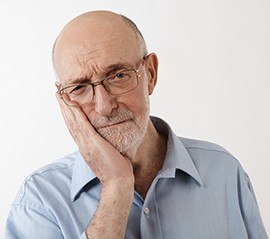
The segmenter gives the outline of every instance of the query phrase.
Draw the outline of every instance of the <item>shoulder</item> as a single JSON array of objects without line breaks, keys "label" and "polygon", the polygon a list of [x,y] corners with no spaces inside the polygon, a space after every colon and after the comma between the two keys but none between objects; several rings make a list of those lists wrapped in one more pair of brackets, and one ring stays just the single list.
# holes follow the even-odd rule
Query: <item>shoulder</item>
[{"label": "shoulder", "polygon": [[205,185],[208,186],[215,184],[220,186],[220,188],[234,188],[238,190],[243,189],[247,192],[251,191],[250,190],[250,184],[249,177],[236,157],[235,157],[227,150],[223,147],[214,143],[198,140],[183,138],[178,137],[186,149],[189,155],[200,175]]},{"label": "shoulder", "polygon": [[197,152],[211,155],[212,154],[213,156],[213,154],[217,156],[218,154],[221,158],[222,156],[225,157],[230,158],[237,161],[236,159],[228,150],[221,146],[215,143],[194,139],[184,138],[182,137],[178,137],[186,149],[187,150],[190,152]]},{"label": "shoulder", "polygon": [[44,198],[49,196],[60,189],[63,193],[67,193],[70,189],[69,189],[72,177],[73,167],[75,160],[77,156],[76,152],[57,160],[52,163],[45,166],[33,172],[28,176],[26,178],[22,184],[16,197],[12,205],[16,205],[20,204],[26,206],[34,205],[40,202],[41,203],[45,201]]},{"label": "shoulder", "polygon": [[182,142],[186,149],[191,150],[202,150],[220,152],[218,153],[226,154],[232,157],[234,156],[223,147],[215,143],[211,142],[194,139],[186,138],[182,137],[178,137],[181,142]]},{"label": "shoulder", "polygon": [[228,150],[221,146],[217,144],[205,141],[198,140],[179,137],[180,142],[181,141],[198,170],[202,172],[209,173],[213,175],[218,174],[215,176],[220,176],[223,174],[227,176],[238,175],[240,172],[243,176],[246,174],[243,169],[237,158],[232,155]]}]

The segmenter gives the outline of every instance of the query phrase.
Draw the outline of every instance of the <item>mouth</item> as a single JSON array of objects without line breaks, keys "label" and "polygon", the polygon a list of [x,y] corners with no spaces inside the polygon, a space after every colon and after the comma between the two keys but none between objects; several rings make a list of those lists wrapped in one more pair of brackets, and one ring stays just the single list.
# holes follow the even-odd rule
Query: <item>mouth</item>
[{"label": "mouth", "polygon": [[132,119],[127,119],[129,120],[126,120],[119,122],[107,125],[99,127],[98,129],[103,129],[112,127],[117,126],[121,124],[122,124],[132,121]]}]

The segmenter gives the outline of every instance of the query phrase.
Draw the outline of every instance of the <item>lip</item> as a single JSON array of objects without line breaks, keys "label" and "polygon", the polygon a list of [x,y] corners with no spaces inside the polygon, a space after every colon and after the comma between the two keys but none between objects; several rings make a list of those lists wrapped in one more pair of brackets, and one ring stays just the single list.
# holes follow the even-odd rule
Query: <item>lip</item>
[{"label": "lip", "polygon": [[125,123],[131,121],[131,119],[129,119],[124,121],[123,121],[115,123],[115,124],[108,125],[100,127],[99,128],[99,129],[103,129],[115,126]]}]

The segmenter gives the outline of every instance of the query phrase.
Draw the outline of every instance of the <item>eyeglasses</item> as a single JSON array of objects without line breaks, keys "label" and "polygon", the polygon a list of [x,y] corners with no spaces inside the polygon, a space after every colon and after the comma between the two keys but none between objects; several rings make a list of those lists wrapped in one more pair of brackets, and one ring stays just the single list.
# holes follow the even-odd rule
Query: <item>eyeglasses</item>
[{"label": "eyeglasses", "polygon": [[[139,79],[141,75],[139,75],[140,70],[141,70],[145,60],[145,57],[144,57],[140,66],[137,70],[133,69],[122,69],[117,71],[113,74],[105,78],[100,81],[92,83],[90,82],[78,84],[73,84],[62,88],[59,86],[58,92],[63,100],[68,106],[72,106],[69,102],[73,101],[77,102],[81,106],[87,105],[93,101],[95,94],[95,86],[102,85],[106,90],[108,92],[112,95],[118,95],[127,93],[131,91],[137,87]],[[69,97],[63,97],[63,94],[65,94]]]}]

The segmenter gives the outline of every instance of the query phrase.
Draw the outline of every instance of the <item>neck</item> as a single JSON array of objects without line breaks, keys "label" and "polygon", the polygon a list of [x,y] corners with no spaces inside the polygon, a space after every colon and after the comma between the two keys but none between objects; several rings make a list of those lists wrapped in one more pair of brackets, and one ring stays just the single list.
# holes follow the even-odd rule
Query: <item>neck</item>
[{"label": "neck", "polygon": [[150,119],[149,120],[147,130],[142,142],[138,148],[136,152],[134,157],[130,160],[132,164],[135,178],[135,188],[140,194],[144,198],[153,180],[161,169],[163,165],[165,157],[167,145],[167,139],[165,135],[158,133]]}]

